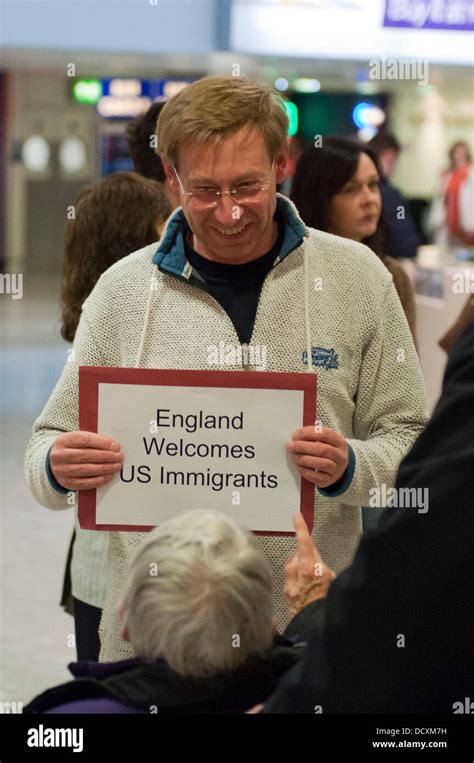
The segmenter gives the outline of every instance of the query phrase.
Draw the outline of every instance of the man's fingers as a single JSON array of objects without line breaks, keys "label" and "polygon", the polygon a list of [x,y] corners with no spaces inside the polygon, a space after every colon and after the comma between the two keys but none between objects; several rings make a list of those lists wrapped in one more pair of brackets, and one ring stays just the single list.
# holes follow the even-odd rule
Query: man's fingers
[{"label": "man's fingers", "polygon": [[310,440],[314,441],[325,442],[335,447],[340,447],[341,443],[345,438],[333,430],[327,427],[322,428],[320,431],[313,425],[300,428],[296,430],[292,433],[292,440]]},{"label": "man's fingers", "polygon": [[73,491],[95,489],[101,487],[108,483],[113,477],[115,475],[103,475],[103,476],[81,479],[70,478],[63,486],[67,489]]},{"label": "man's fingers", "polygon": [[324,442],[317,442],[309,440],[300,439],[291,441],[291,447],[290,451],[292,455],[310,455],[308,456],[323,458],[338,463],[342,461],[342,457],[340,449]]},{"label": "man's fingers", "polygon": [[66,433],[59,435],[56,439],[55,444],[62,447],[75,449],[92,448],[104,450],[120,451],[120,445],[110,437],[104,436],[97,433],[81,431]]},{"label": "man's fingers", "polygon": [[[51,468],[54,476],[63,487],[74,490],[98,487],[105,484],[101,477],[107,477],[106,482],[120,470],[123,459],[123,454],[120,450],[120,445],[111,438],[91,432],[79,431],[58,435],[51,450],[50,457]],[[99,482],[89,483],[85,486],[78,483],[91,478],[101,478]]]},{"label": "man's fingers", "polygon": [[333,461],[310,456],[292,455],[292,459],[297,466],[315,470],[323,472],[332,476],[336,471],[338,465]]},{"label": "man's fingers", "polygon": [[101,463],[117,463],[123,460],[123,453],[111,450],[102,450],[94,448],[89,448],[80,450],[72,448],[63,447],[51,453],[51,460],[55,465],[66,464]]},{"label": "man's fingers", "polygon": [[65,481],[72,478],[85,479],[108,474],[112,475],[119,472],[122,467],[121,463],[114,464],[86,463],[70,465],[62,469],[57,469],[56,471],[62,480]]},{"label": "man's fingers", "polygon": [[297,466],[298,470],[301,476],[309,482],[319,488],[323,488],[324,489],[330,486],[334,481],[334,477],[321,471],[314,472],[316,471],[302,467]]}]

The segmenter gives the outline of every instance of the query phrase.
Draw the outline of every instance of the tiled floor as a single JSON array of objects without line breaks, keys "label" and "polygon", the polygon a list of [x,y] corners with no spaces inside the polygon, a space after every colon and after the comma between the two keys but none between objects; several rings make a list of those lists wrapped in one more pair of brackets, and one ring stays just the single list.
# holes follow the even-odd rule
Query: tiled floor
[{"label": "tiled floor", "polygon": [[25,274],[23,299],[14,301],[8,294],[0,294],[0,633],[0,701],[26,702],[42,690],[68,679],[67,663],[75,659],[75,649],[67,644],[74,631],[73,620],[59,605],[64,567],[73,521],[72,513],[51,511],[37,504],[29,492],[23,477],[23,456],[33,423],[48,398],[66,359],[68,346],[59,335],[58,278],[30,281]]}]

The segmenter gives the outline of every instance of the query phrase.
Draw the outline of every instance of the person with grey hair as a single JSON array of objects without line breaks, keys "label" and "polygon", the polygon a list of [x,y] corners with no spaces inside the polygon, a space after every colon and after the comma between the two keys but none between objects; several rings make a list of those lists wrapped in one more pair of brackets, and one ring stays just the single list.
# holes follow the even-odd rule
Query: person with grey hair
[{"label": "person with grey hair", "polygon": [[235,669],[253,655],[261,654],[271,646],[273,636],[272,619],[272,579],[270,567],[258,546],[255,536],[237,525],[225,515],[203,510],[178,516],[151,533],[132,563],[120,606],[125,638],[131,642],[136,652],[148,661],[162,657],[173,670],[182,675],[207,676],[222,671]]},{"label": "person with grey hair", "polygon": [[[298,638],[289,625],[283,637],[274,632],[272,612],[272,575],[270,566],[253,534],[222,513],[206,510],[194,510],[167,521],[150,533],[131,562],[119,605],[123,634],[137,654],[135,659],[106,664],[86,662],[72,664],[71,672],[78,679],[49,690],[33,700],[25,709],[26,713],[243,712],[270,695],[285,672],[299,661],[311,624],[311,617],[298,620]],[[324,599],[335,574],[318,557],[321,567],[315,575],[309,599],[317,603]],[[293,616],[298,610],[289,576],[287,594]],[[286,567],[295,566],[290,559]]]}]

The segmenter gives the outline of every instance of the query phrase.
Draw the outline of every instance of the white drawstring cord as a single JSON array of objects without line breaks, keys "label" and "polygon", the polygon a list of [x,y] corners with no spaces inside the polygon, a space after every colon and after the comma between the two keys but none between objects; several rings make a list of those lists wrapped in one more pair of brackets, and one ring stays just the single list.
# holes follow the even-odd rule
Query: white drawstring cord
[{"label": "white drawstring cord", "polygon": [[304,284],[305,318],[306,343],[307,347],[307,367],[306,372],[313,373],[312,361],[310,320],[309,309],[309,254],[308,247],[304,245]]},{"label": "white drawstring cord", "polygon": [[[306,372],[313,372],[312,364],[311,341],[309,306],[309,256],[308,247],[304,246],[304,291],[305,313],[305,325],[307,352],[307,367]],[[151,308],[151,303],[153,291],[152,284],[155,275],[158,271],[158,267],[154,263],[150,286],[141,338],[136,360],[135,368],[139,368],[144,347],[146,335],[148,327]]]},{"label": "white drawstring cord", "polygon": [[151,308],[151,302],[154,289],[152,285],[156,274],[158,272],[158,268],[156,264],[153,265],[153,270],[150,282],[149,294],[148,296],[145,315],[143,327],[141,337],[140,343],[135,364],[135,368],[139,368],[141,360],[145,342],[146,335],[148,327]]}]

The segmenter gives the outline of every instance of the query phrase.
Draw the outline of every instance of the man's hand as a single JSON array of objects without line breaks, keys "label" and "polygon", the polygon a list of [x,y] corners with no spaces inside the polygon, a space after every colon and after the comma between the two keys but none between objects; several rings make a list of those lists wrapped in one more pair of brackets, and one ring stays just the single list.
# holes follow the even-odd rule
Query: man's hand
[{"label": "man's hand", "polygon": [[123,454],[120,449],[120,445],[108,437],[96,433],[81,431],[58,435],[50,452],[50,464],[53,475],[59,484],[63,487],[74,491],[92,489],[105,485],[122,468]]},{"label": "man's hand", "polygon": [[339,480],[346,470],[349,462],[349,449],[345,438],[330,428],[322,428],[320,432],[315,426],[306,426],[293,432],[291,440],[287,443],[287,447],[301,475],[306,479],[320,488],[326,488]]},{"label": "man's hand", "polygon": [[297,551],[285,564],[285,582],[284,593],[288,603],[289,612],[292,617],[308,604],[319,599],[326,597],[329,587],[336,576],[333,571],[327,567],[313,543],[303,516],[299,511],[294,517],[294,526],[296,531]]}]

